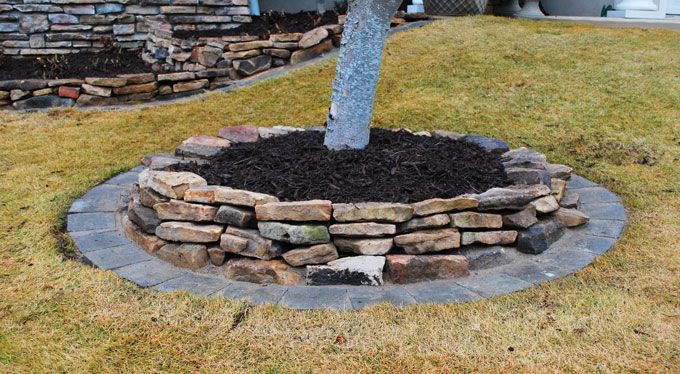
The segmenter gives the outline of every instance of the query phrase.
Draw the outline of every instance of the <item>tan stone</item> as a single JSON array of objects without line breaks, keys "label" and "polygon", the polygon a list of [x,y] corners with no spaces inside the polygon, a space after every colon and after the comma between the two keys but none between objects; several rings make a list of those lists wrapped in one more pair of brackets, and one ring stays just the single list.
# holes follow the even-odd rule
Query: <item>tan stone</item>
[{"label": "tan stone", "polygon": [[502,216],[498,214],[491,214],[472,212],[460,212],[462,213],[451,214],[451,223],[452,227],[467,228],[501,228],[503,225]]},{"label": "tan stone", "polygon": [[217,212],[218,208],[212,206],[188,203],[183,201],[173,199],[172,201],[157,204],[153,207],[158,216],[161,220],[190,221],[200,222],[213,221]]},{"label": "tan stone", "polygon": [[381,237],[387,235],[392,235],[396,233],[396,226],[393,224],[386,224],[371,222],[366,222],[362,223],[334,224],[329,227],[330,234],[338,236],[359,237]]},{"label": "tan stone", "polygon": [[210,146],[217,147],[227,147],[231,146],[231,142],[229,140],[218,137],[203,135],[196,135],[198,136],[193,136],[183,141],[182,144],[194,144]]},{"label": "tan stone", "polygon": [[462,245],[468,245],[478,243],[489,245],[506,245],[514,243],[517,239],[518,233],[517,231],[490,231],[486,232],[463,232],[462,237]]},{"label": "tan stone", "polygon": [[207,249],[209,257],[211,263],[216,266],[220,266],[223,265],[226,259],[226,252],[222,249],[219,247],[214,246]]},{"label": "tan stone", "polygon": [[[290,64],[293,65],[308,61],[317,57],[332,50],[333,48],[332,40],[327,39],[321,43],[309,48],[305,49],[299,49],[292,53],[290,60]],[[280,45],[274,45],[275,48],[284,48],[288,49],[284,44],[288,43],[277,43]],[[296,45],[298,43],[290,43]]]},{"label": "tan stone", "polygon": [[551,194],[555,196],[556,200],[559,202],[563,199],[566,188],[567,183],[565,180],[556,178],[552,178],[551,181]]},{"label": "tan stone", "polygon": [[383,255],[389,252],[393,246],[393,238],[377,239],[352,239],[338,238],[333,241],[335,245],[340,251],[347,252],[363,255]]},{"label": "tan stone", "polygon": [[582,212],[575,209],[561,208],[553,214],[553,218],[558,221],[562,223],[565,227],[574,227],[582,225],[589,221],[590,217]]},{"label": "tan stone", "polygon": [[452,279],[469,276],[469,263],[465,256],[457,255],[386,255],[386,272],[389,274],[392,281],[397,284],[403,284],[448,279]]},{"label": "tan stone", "polygon": [[478,200],[473,197],[461,196],[463,197],[456,197],[448,199],[435,198],[412,204],[415,216],[426,216],[434,214],[454,211],[458,211],[475,208],[479,205]]},{"label": "tan stone", "polygon": [[139,186],[148,187],[164,196],[174,199],[183,199],[186,192],[189,189],[201,186],[206,186],[207,182],[201,177],[195,174],[188,172],[148,171],[148,185],[143,185],[141,181]]},{"label": "tan stone", "polygon": [[238,43],[234,43],[229,45],[229,50],[233,52],[237,52],[242,51],[256,49],[268,48],[272,47],[272,41],[268,40],[260,40],[256,41],[244,42]]},{"label": "tan stone", "polygon": [[301,33],[286,33],[284,34],[274,34],[270,35],[270,40],[273,42],[297,42],[301,39],[303,34]]},{"label": "tan stone", "polygon": [[152,82],[148,83],[118,87],[113,89],[113,93],[117,95],[125,95],[130,94],[145,93],[152,92],[156,90],[158,86],[156,82]]},{"label": "tan stone", "polygon": [[122,224],[124,232],[130,239],[141,247],[150,254],[153,255],[163,246],[168,243],[155,235],[147,234],[140,228],[129,220],[127,216],[122,217]]},{"label": "tan stone", "polygon": [[329,36],[329,31],[322,27],[318,27],[303,34],[299,42],[299,46],[304,49],[312,47],[320,43]]},{"label": "tan stone", "polygon": [[312,201],[292,202],[276,202],[261,204],[255,207],[257,221],[331,221],[332,202],[328,200],[310,200]]},{"label": "tan stone", "polygon": [[241,59],[245,59],[258,56],[262,53],[260,49],[255,49],[251,50],[247,50],[238,52],[233,52],[229,51],[222,54],[222,58],[225,60],[231,61]]},{"label": "tan stone", "polygon": [[95,86],[88,84],[83,84],[81,87],[83,91],[87,94],[96,96],[105,97],[110,97],[112,94],[112,90],[111,88]]},{"label": "tan stone", "polygon": [[201,244],[176,244],[172,243],[164,246],[156,253],[158,257],[178,267],[194,270],[204,267],[208,264],[209,257],[206,246]]},{"label": "tan stone", "polygon": [[192,81],[175,83],[172,87],[174,93],[176,93],[196,90],[204,88],[209,86],[209,80],[205,79],[196,80]]},{"label": "tan stone", "polygon": [[530,205],[525,209],[516,213],[505,215],[503,217],[503,227],[520,228],[525,229],[537,223],[539,221],[536,217],[536,207]]},{"label": "tan stone", "polygon": [[560,208],[559,204],[554,196],[550,195],[548,196],[542,197],[531,202],[531,204],[536,208],[537,212],[544,213],[550,213],[555,211]]},{"label": "tan stone", "polygon": [[446,226],[446,225],[450,224],[451,220],[449,214],[438,214],[436,215],[428,216],[426,217],[414,218],[406,222],[402,223],[397,226],[397,232],[402,233],[412,232],[419,230],[428,229]]},{"label": "tan stone", "polygon": [[303,280],[299,272],[294,269],[281,260],[264,260],[242,259],[232,259],[226,264],[225,277],[238,281],[262,284],[277,284],[289,286],[294,285],[301,284]]},{"label": "tan stone", "polygon": [[187,222],[165,222],[156,228],[156,235],[165,240],[177,242],[198,243],[208,243],[220,241],[220,236],[225,229],[219,225],[204,225]]},{"label": "tan stone", "polygon": [[192,188],[187,191],[184,197],[185,201],[211,204],[215,203],[236,205],[240,206],[253,207],[262,204],[274,202],[279,202],[278,198],[270,195],[243,190],[233,189],[228,187],[214,186],[201,186],[203,187]]},{"label": "tan stone", "polygon": [[460,248],[460,233],[454,229],[439,229],[437,230],[429,230],[396,236],[394,239],[395,244],[403,249],[408,254],[420,254],[432,252],[437,252],[449,249]]},{"label": "tan stone", "polygon": [[161,203],[168,202],[170,199],[162,195],[147,187],[140,187],[139,190],[140,199],[140,203],[145,206],[151,208],[155,205]]},{"label": "tan stone", "polygon": [[549,195],[551,191],[549,187],[542,184],[527,186],[517,186],[505,188],[492,188],[483,193],[473,196],[479,200],[479,209],[482,210],[509,209],[522,210],[533,200],[539,197]]},{"label": "tan stone", "polygon": [[89,77],[91,78],[85,78],[85,83],[89,85],[104,87],[124,87],[127,83],[127,79],[119,77],[117,78],[95,78]]},{"label": "tan stone", "polygon": [[[230,226],[225,232],[220,243],[221,248],[228,252],[250,257],[254,257],[267,260],[281,256],[283,249],[281,244],[265,238],[260,235],[258,230],[242,229]],[[237,238],[246,239],[245,246],[243,241]]]},{"label": "tan stone", "polygon": [[326,243],[303,248],[297,248],[284,253],[283,257],[286,262],[292,266],[298,266],[322,264],[338,259],[339,257],[336,247],[330,243]]},{"label": "tan stone", "polygon": [[365,203],[345,204],[333,204],[333,218],[339,222],[354,222],[377,221],[394,222],[398,223],[407,221],[412,218],[413,213],[413,209],[410,205],[393,203],[374,203],[369,202]]},{"label": "tan stone", "polygon": [[546,169],[550,174],[552,178],[556,178],[566,180],[570,179],[573,168],[566,165],[558,164],[548,164]]}]

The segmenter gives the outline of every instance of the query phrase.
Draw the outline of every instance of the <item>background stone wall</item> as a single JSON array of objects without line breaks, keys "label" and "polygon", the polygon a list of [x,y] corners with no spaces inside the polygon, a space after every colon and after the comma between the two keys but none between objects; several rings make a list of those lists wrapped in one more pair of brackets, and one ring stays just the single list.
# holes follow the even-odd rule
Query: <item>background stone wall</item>
[{"label": "background stone wall", "polygon": [[234,28],[243,23],[251,22],[248,0],[116,0],[112,1],[96,0],[0,0],[0,50],[2,54],[13,55],[62,54],[90,50],[99,50],[111,44],[125,48],[138,48],[143,46],[148,36],[148,19],[164,20],[173,30],[205,30]]}]

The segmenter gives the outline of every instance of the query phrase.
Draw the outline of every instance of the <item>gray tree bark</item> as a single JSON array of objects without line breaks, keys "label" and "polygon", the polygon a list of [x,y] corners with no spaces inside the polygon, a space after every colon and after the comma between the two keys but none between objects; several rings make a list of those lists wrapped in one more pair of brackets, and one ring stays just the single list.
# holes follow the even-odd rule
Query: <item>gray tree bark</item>
[{"label": "gray tree bark", "polygon": [[393,15],[400,4],[402,0],[349,0],[348,15],[341,41],[341,48],[334,83],[330,109],[327,118],[327,126],[324,145],[328,148],[335,150],[364,148],[369,144],[370,128],[376,89],[381,66],[385,41]]}]

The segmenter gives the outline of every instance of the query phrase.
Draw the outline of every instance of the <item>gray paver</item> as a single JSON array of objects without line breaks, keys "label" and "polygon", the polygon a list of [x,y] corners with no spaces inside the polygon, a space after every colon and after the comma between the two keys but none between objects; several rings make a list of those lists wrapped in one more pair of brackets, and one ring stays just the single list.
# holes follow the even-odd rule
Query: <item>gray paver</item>
[{"label": "gray paver", "polygon": [[576,190],[580,197],[580,201],[583,205],[587,204],[598,203],[620,203],[620,198],[605,188],[601,187],[589,187]]},{"label": "gray paver", "polygon": [[269,304],[277,304],[288,289],[288,287],[277,285],[266,285],[252,284],[241,282],[232,282],[225,288],[215,294],[237,300],[246,299],[252,304],[256,305]]},{"label": "gray paver", "polygon": [[72,232],[96,230],[115,229],[116,227],[116,215],[112,212],[107,212],[105,213],[78,213],[68,214],[67,219],[67,231]]},{"label": "gray paver", "polygon": [[118,175],[106,181],[105,184],[112,185],[127,186],[137,182],[139,173],[132,171],[128,171],[130,172],[125,172]]},{"label": "gray paver", "polygon": [[412,295],[408,293],[404,287],[397,286],[393,287],[384,287],[358,286],[348,288],[349,297],[351,302],[352,308],[359,309],[377,304],[385,303],[397,306],[404,306],[417,303],[415,299]]},{"label": "gray paver", "polygon": [[324,309],[347,310],[351,307],[346,287],[338,287],[300,286],[291,286],[278,303],[281,305],[297,309]]},{"label": "gray paver", "polygon": [[511,276],[536,285],[548,281],[555,279],[558,275],[556,269],[551,266],[544,264],[539,264],[532,261],[518,261],[502,268],[501,272]]},{"label": "gray paver", "polygon": [[406,285],[404,287],[414,298],[419,304],[424,303],[443,304],[467,302],[479,299],[480,295],[471,291],[452,281],[435,281],[433,282],[423,282]]},{"label": "gray paver", "polygon": [[580,210],[591,218],[593,219],[614,220],[618,220],[623,221],[627,220],[627,214],[625,209],[623,205],[619,203],[598,203],[592,204],[582,204]]},{"label": "gray paver", "polygon": [[625,221],[591,219],[588,223],[583,226],[572,229],[572,233],[577,234],[584,234],[594,236],[599,236],[611,238],[619,238],[625,226]]},{"label": "gray paver", "polygon": [[69,234],[71,238],[80,252],[86,252],[118,246],[133,243],[130,239],[126,237],[124,233],[119,230],[96,230],[94,231],[90,231],[70,232]]},{"label": "gray paver", "polygon": [[567,182],[567,189],[576,189],[588,187],[594,187],[598,186],[597,184],[589,180],[577,175],[572,175],[570,179]]},{"label": "gray paver", "polygon": [[479,294],[484,297],[490,297],[513,292],[532,287],[532,284],[519,278],[517,278],[491,269],[483,272],[477,275],[464,278],[456,279],[456,283]]},{"label": "gray paver", "polygon": [[103,269],[113,269],[128,265],[150,260],[153,258],[134,244],[102,249],[83,253],[84,255],[93,265]]},{"label": "gray paver", "polygon": [[558,248],[551,253],[544,256],[537,257],[534,261],[542,265],[552,267],[556,273],[558,277],[568,275],[580,270],[592,262],[598,256],[595,254],[587,251],[583,251],[566,247],[560,247],[562,244],[567,245],[569,243],[555,243]]},{"label": "gray paver", "polygon": [[118,207],[118,200],[111,197],[119,195],[126,189],[119,186],[101,185],[94,188],[73,203],[69,209],[68,213],[81,213],[104,212],[112,212],[116,211]]},{"label": "gray paver", "polygon": [[214,293],[224,288],[230,284],[227,280],[205,275],[187,272],[182,276],[168,280],[162,283],[156,285],[152,288],[162,291],[187,291],[196,294],[206,296]]},{"label": "gray paver", "polygon": [[113,270],[122,277],[144,288],[151,287],[175,278],[185,275],[187,272],[181,270],[157,258],[153,258],[152,260],[122,267]]}]

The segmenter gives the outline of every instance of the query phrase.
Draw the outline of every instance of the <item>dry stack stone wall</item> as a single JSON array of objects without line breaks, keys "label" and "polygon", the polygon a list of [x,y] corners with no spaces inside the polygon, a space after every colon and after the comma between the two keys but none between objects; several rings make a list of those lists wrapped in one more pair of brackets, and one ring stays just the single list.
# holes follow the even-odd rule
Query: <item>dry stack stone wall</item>
[{"label": "dry stack stone wall", "polygon": [[[488,255],[480,246],[512,246],[523,253],[540,254],[563,235],[565,229],[585,224],[590,218],[578,210],[579,196],[566,190],[566,181],[572,174],[568,166],[548,163],[544,155],[525,148],[510,150],[504,142],[479,136],[468,136],[461,138],[488,149],[504,152],[502,161],[514,185],[452,198],[435,198],[412,204],[373,202],[339,204],[326,200],[282,202],[275,196],[221,186],[209,186],[204,178],[192,173],[165,171],[169,168],[188,162],[203,163],[235,142],[255,142],[260,139],[305,130],[289,127],[257,128],[252,125],[221,129],[218,137],[196,136],[186,140],[173,154],[154,154],[141,159],[146,169],[140,173],[123,225],[128,235],[149,252],[177,266],[194,270],[218,272],[228,279],[258,283],[325,285],[341,284],[378,286],[387,283],[407,283],[464,277],[470,274],[473,259]],[[443,136],[460,138],[459,134],[436,132],[422,136]]]}]

